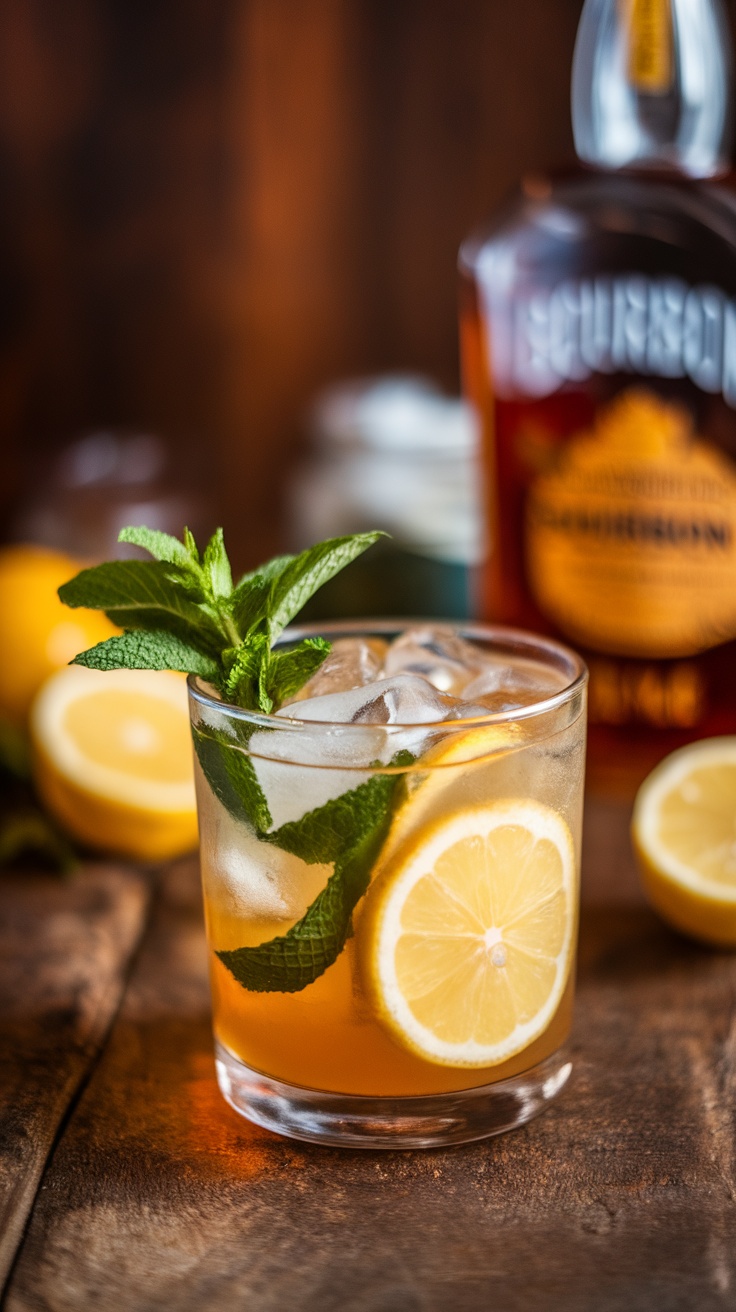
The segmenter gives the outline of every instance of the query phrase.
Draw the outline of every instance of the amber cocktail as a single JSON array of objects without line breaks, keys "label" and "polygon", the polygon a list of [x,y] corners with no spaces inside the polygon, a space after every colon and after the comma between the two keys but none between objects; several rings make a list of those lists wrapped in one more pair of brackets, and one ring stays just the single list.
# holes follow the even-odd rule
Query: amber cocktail
[{"label": "amber cocktail", "polygon": [[[543,1108],[565,1083],[571,1067],[564,1049],[572,1013],[585,733],[586,670],[578,658],[559,644],[502,628],[379,623],[319,629],[334,645],[324,665],[294,701],[269,716],[223,704],[201,681],[189,680],[196,752],[203,885],[211,970],[218,1076],[223,1093],[236,1109],[262,1125],[297,1137],[347,1145],[424,1146],[479,1138],[518,1125]],[[317,630],[301,627],[283,635],[286,646]]]}]

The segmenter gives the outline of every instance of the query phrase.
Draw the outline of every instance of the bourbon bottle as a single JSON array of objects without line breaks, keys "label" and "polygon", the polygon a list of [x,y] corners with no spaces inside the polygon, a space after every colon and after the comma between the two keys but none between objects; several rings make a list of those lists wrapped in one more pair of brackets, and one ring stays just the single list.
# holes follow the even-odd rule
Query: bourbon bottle
[{"label": "bourbon bottle", "polygon": [[591,670],[591,763],[594,776],[636,782],[662,755],[690,738],[736,731],[736,198],[725,181],[729,125],[729,40],[719,0],[585,0],[576,44],[572,88],[573,127],[580,168],[563,176],[530,179],[488,229],[461,247],[461,340],[465,385],[483,426],[491,546],[482,594],[486,616],[560,635],[583,652]]}]

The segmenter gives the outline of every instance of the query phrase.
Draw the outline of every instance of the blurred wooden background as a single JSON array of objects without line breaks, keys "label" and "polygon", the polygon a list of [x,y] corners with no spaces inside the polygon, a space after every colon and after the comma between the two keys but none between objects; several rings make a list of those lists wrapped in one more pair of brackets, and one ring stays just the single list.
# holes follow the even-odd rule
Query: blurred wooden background
[{"label": "blurred wooden background", "polygon": [[455,260],[459,239],[493,208],[522,172],[571,158],[568,79],[581,0],[60,0],[1,0],[0,28],[0,433],[7,459],[2,498],[11,501],[25,456],[99,424],[147,426],[175,441],[195,441],[203,460],[220,462],[220,513],[242,564],[278,544],[283,473],[299,443],[304,408],[317,387],[344,375],[395,368],[419,369],[456,388]]}]

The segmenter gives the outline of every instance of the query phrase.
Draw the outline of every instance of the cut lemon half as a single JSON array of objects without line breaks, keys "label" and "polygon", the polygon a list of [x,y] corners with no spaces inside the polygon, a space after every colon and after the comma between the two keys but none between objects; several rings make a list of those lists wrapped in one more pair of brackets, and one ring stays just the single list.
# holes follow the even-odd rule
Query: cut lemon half
[{"label": "cut lemon half", "polygon": [[67,664],[77,653],[119,632],[101,612],[80,608],[72,611],[59,600],[56,589],[82,569],[82,563],[58,552],[37,546],[19,544],[0,548],[0,713],[16,725],[25,727],[33,698],[47,677]]},{"label": "cut lemon half", "polygon": [[401,1044],[431,1062],[460,1066],[493,1066],[523,1050],[545,1031],[560,1004],[570,971],[576,922],[575,861],[569,826],[558,813],[531,800],[516,799],[457,812],[409,842],[381,874],[368,894],[360,930],[368,991],[379,1018]]},{"label": "cut lemon half", "polygon": [[655,909],[678,930],[719,946],[736,946],[736,736],[700,740],[671,754],[648,776],[638,792],[633,814],[632,837],[646,893]]},{"label": "cut lemon half", "polygon": [[31,709],[31,728],[36,782],[43,801],[72,836],[87,845],[144,860],[166,859],[191,849],[197,842],[196,804],[185,676],[167,672],[117,670],[104,673],[74,666],[59,671],[44,684]]}]

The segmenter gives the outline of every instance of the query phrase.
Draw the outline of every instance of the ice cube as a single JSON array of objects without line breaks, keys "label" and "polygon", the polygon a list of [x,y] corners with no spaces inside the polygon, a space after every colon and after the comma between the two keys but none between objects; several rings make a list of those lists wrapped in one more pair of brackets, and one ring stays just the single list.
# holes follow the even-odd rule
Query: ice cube
[{"label": "ice cube", "polygon": [[374,682],[366,687],[315,697],[281,709],[275,717],[287,720],[284,729],[256,732],[249,741],[255,769],[276,829],[364,782],[370,775],[367,768],[378,761],[387,764],[400,749],[419,757],[432,739],[430,726],[449,719],[464,718],[469,714],[483,714],[483,710],[440,693],[418,675],[404,674]]},{"label": "ice cube", "polygon": [[366,781],[370,776],[365,768],[378,758],[385,737],[381,730],[369,731],[356,742],[356,730],[316,727],[313,731],[290,729],[280,732],[260,732],[253,735],[250,744],[251,755],[258,780],[265,795],[272,819],[272,829],[277,829],[300,818]]},{"label": "ice cube", "polygon": [[533,704],[555,694],[565,686],[565,679],[557,670],[530,659],[519,658],[511,664],[497,660],[489,660],[484,669],[463,689],[463,697],[473,700],[492,712],[509,711]]},{"label": "ice cube", "polygon": [[[425,678],[413,673],[399,673],[394,676],[377,680],[366,686],[310,699],[299,704],[297,714],[300,719],[330,721],[342,724],[383,725],[421,725],[451,718],[455,700],[444,695],[427,682]],[[289,712],[283,707],[278,714],[283,716]]]},{"label": "ice cube", "polygon": [[[259,841],[252,830],[229,815],[219,803],[212,801],[214,810],[207,815],[206,824],[215,826],[215,832],[202,847],[203,882],[210,906],[227,917],[237,917],[234,934],[245,944],[243,919],[253,922],[252,942],[262,941],[258,923],[293,921],[299,919],[330,876],[330,868],[323,865],[311,865],[272,845]],[[241,945],[219,943],[220,947]]]},{"label": "ice cube", "polygon": [[415,626],[405,631],[390,646],[384,660],[384,674],[389,677],[402,673],[420,675],[439,691],[457,696],[464,692],[466,686],[483,668],[483,657],[479,649],[456,634],[452,627],[439,625]]},{"label": "ice cube", "polygon": [[387,643],[379,638],[350,637],[335,640],[328,656],[312,678],[288,704],[305,700],[335,692],[347,691],[367,685],[380,677]]}]

